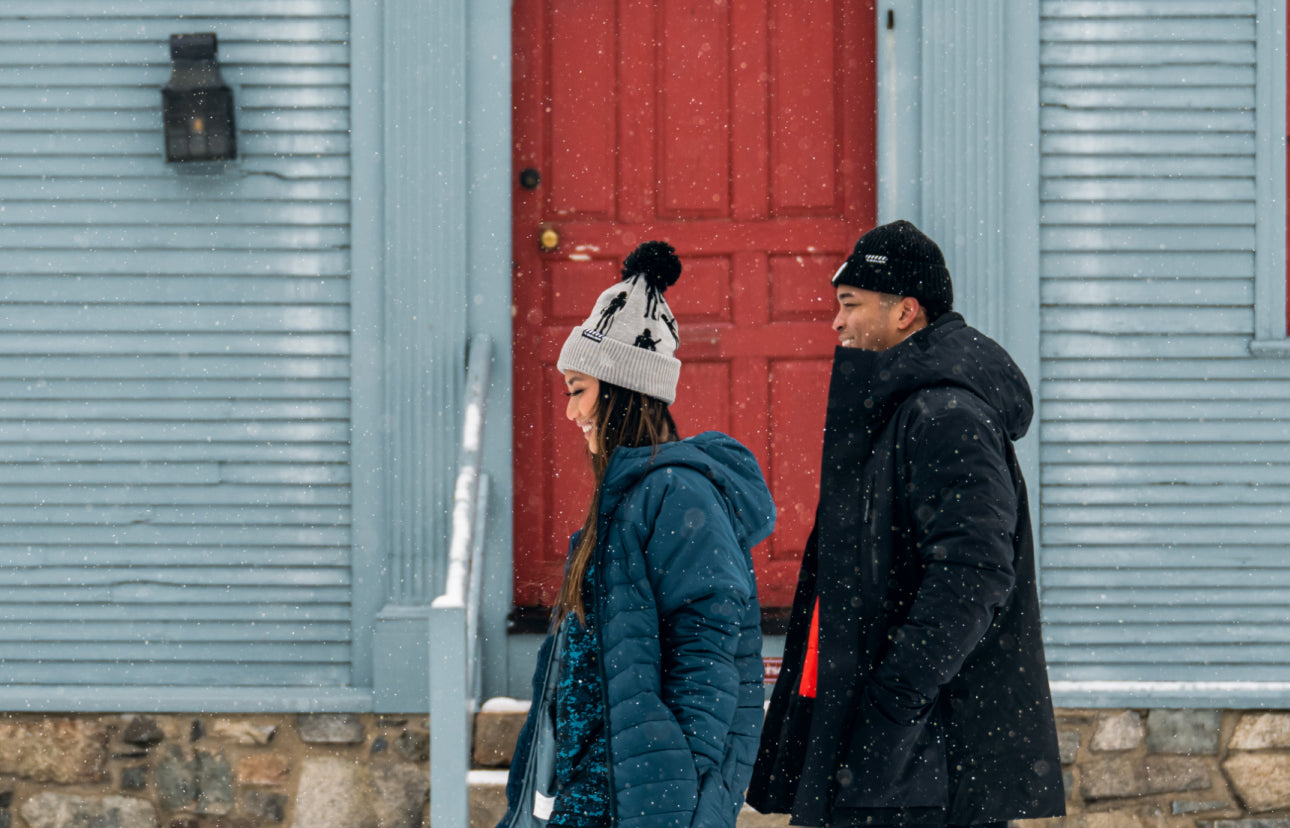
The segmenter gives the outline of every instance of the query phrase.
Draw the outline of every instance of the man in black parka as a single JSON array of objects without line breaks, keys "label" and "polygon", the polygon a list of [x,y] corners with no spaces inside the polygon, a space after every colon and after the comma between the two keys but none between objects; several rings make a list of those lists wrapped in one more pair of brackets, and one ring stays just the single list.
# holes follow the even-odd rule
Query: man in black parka
[{"label": "man in black parka", "polygon": [[1003,349],[953,312],[951,280],[939,247],[909,222],[897,221],[865,233],[832,279],[840,309],[833,325],[839,336],[828,397],[819,507],[802,563],[779,676],[767,716],[747,802],[763,812],[789,812],[794,826],[981,825],[1064,814],[1064,789],[1041,636],[1033,543],[1024,483],[1012,444],[1026,432],[1034,409],[1023,373]]}]

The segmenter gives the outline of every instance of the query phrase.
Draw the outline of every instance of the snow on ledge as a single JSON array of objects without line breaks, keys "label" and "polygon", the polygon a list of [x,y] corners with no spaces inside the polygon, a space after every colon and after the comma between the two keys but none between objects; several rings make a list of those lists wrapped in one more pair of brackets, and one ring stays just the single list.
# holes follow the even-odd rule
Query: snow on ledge
[{"label": "snow on ledge", "polygon": [[1146,707],[1201,708],[1282,708],[1290,706],[1290,682],[1224,681],[1051,681],[1050,685],[1055,707]]},{"label": "snow on ledge", "polygon": [[508,770],[469,770],[467,776],[467,785],[475,787],[505,786],[507,783],[509,772]]},{"label": "snow on ledge", "polygon": [[480,708],[480,712],[487,713],[527,713],[531,705],[530,701],[504,697],[494,697],[485,701]]}]

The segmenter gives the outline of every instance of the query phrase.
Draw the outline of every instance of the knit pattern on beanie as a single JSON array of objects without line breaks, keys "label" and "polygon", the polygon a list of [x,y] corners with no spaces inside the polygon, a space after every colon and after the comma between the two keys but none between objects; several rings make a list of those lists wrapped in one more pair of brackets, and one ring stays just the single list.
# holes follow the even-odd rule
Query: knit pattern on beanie
[{"label": "knit pattern on beanie", "polygon": [[605,382],[645,394],[669,404],[674,403],[681,364],[674,354],[680,343],[676,320],[664,296],[665,291],[680,277],[681,264],[670,244],[651,240],[639,246],[624,262],[621,282],[601,294],[586,321],[569,334],[556,364],[560,371],[578,371]]},{"label": "knit pattern on beanie", "polygon": [[925,308],[929,322],[953,308],[953,292],[951,278],[942,252],[935,242],[906,219],[873,228],[859,238],[851,254],[834,275],[832,281],[833,286],[847,285],[890,295],[915,298]]}]

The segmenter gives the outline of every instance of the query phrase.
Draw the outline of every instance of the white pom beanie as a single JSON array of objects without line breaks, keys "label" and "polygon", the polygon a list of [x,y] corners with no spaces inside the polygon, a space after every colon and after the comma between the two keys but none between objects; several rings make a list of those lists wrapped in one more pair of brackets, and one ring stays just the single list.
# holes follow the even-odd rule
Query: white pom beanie
[{"label": "white pom beanie", "polygon": [[622,271],[623,281],[601,293],[587,321],[572,330],[564,345],[557,363],[559,371],[577,371],[606,382],[656,398],[670,405],[675,399],[681,364],[674,354],[680,342],[676,320],[663,295],[681,274],[681,264],[672,247],[664,242],[650,241],[641,245],[626,258]]}]

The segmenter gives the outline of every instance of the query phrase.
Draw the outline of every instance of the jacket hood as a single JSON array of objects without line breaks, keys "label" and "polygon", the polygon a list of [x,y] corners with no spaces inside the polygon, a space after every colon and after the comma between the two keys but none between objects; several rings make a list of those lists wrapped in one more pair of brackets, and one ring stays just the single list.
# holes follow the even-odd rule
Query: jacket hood
[{"label": "jacket hood", "polygon": [[719,432],[706,432],[686,439],[653,447],[621,448],[615,450],[605,475],[601,499],[601,514],[612,511],[625,492],[651,472],[671,466],[687,467],[699,472],[712,482],[724,500],[737,538],[744,547],[749,549],[766,538],[773,529],[776,513],[774,504],[756,459],[748,449],[736,440]]},{"label": "jacket hood", "polygon": [[853,399],[856,393],[875,424],[880,427],[901,402],[916,391],[933,387],[960,387],[973,393],[995,411],[1010,438],[1015,442],[1027,433],[1033,414],[1033,402],[1030,388],[1019,367],[998,343],[966,324],[961,314],[950,312],[942,315],[933,323],[892,348],[878,352],[838,348],[835,352],[833,386],[830,390],[829,408],[834,408],[839,391]]}]

